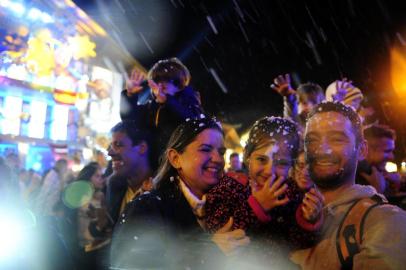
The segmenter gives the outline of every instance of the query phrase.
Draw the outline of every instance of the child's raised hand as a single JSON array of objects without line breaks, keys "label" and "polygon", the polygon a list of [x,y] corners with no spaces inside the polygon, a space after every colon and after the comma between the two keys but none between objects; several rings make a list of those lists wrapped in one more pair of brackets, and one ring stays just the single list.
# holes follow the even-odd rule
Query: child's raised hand
[{"label": "child's raised hand", "polygon": [[287,204],[289,202],[289,198],[287,196],[283,196],[287,189],[288,189],[288,185],[284,183],[285,179],[283,176],[279,177],[275,180],[276,177],[272,174],[262,187],[258,188],[256,184],[252,182],[251,188],[252,190],[252,194],[265,211],[269,211],[274,208],[283,205]]},{"label": "child's raised hand", "polygon": [[274,82],[275,83],[271,84],[271,88],[283,96],[288,96],[297,92],[292,88],[290,80],[290,75],[288,74],[283,75],[285,76],[281,75],[277,76],[274,80]]},{"label": "child's raised hand", "polygon": [[305,194],[302,203],[302,208],[303,216],[308,222],[312,223],[316,222],[320,217],[324,204],[324,198],[322,194],[315,188],[313,187],[306,193]]},{"label": "child's raised hand", "polygon": [[130,95],[136,94],[140,92],[143,88],[141,85],[142,83],[145,79],[145,75],[141,72],[138,70],[134,68],[129,79],[126,83],[127,94]]}]

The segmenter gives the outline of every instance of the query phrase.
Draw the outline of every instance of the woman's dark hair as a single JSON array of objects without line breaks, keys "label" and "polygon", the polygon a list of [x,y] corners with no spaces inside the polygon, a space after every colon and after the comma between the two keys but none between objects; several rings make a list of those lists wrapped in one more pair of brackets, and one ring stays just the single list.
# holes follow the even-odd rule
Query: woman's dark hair
[{"label": "woman's dark hair", "polygon": [[100,167],[100,165],[96,162],[90,162],[90,163],[83,167],[83,169],[79,172],[77,178],[76,176],[76,181],[80,181],[78,180],[85,181],[90,181],[91,177],[95,174]]},{"label": "woman's dark hair", "polygon": [[207,118],[203,115],[201,115],[200,118],[192,119],[188,119],[177,127],[172,134],[168,142],[165,153],[161,157],[160,164],[157,175],[154,180],[154,185],[159,186],[161,181],[168,179],[177,175],[177,172],[175,168],[173,168],[169,161],[167,156],[170,149],[174,149],[179,153],[183,153],[188,145],[193,142],[198,135],[202,132],[207,129],[214,129],[219,131],[224,135],[221,125],[213,118]]},{"label": "woman's dark hair", "polygon": [[160,82],[170,82],[172,83],[181,90],[187,86],[188,86],[191,79],[190,73],[186,66],[177,58],[171,58],[167,59],[161,60],[154,64],[148,73],[148,78],[152,80],[157,83]]},{"label": "woman's dark hair", "polygon": [[252,153],[256,150],[261,148],[265,146],[274,140],[278,141],[281,140],[285,140],[290,150],[293,160],[297,157],[300,144],[300,138],[298,128],[296,124],[290,120],[279,117],[270,117],[266,117],[262,118],[254,123],[249,133],[249,137],[246,145],[244,149],[244,162],[247,166],[248,159]]}]

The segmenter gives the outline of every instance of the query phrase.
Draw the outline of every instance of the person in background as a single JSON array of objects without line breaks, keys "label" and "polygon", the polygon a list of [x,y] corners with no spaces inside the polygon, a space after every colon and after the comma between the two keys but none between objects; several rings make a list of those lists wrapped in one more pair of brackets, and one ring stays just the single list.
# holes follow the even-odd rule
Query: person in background
[{"label": "person in background", "polygon": [[357,174],[356,182],[363,185],[371,185],[380,193],[387,195],[394,195],[399,191],[401,183],[401,177],[399,173],[395,172],[387,172],[385,166],[388,161],[393,161],[394,157],[396,134],[390,127],[382,125],[372,125],[364,130],[364,136],[367,142],[368,152],[365,158],[359,162]]},{"label": "person in background", "polygon": [[68,238],[72,243],[73,254],[76,256],[76,263],[77,269],[108,269],[107,257],[108,251],[104,248],[110,243],[110,238],[107,234],[105,237],[94,237],[89,231],[89,225],[91,221],[95,219],[98,215],[91,215],[97,211],[105,211],[105,197],[104,193],[105,189],[105,180],[102,174],[102,169],[97,162],[92,162],[83,167],[83,168],[78,174],[74,183],[79,183],[79,181],[89,184],[93,192],[91,198],[84,198],[83,204],[79,208],[71,209],[67,215],[71,225],[71,232]]},{"label": "person in background", "polygon": [[242,168],[242,163],[240,159],[239,154],[235,152],[234,152],[230,154],[229,159],[229,163],[230,165],[228,169],[228,172],[234,172],[243,173],[244,171]]},{"label": "person in background", "polygon": [[36,199],[36,211],[39,215],[46,216],[54,216],[58,214],[56,209],[61,197],[61,193],[65,186],[65,179],[68,168],[68,164],[66,159],[59,159],[55,164],[55,166],[46,174],[44,179],[40,190],[38,195]]},{"label": "person in background", "polygon": [[277,92],[283,97],[284,105],[284,118],[290,119],[295,122],[299,125],[300,132],[303,133],[308,113],[312,110],[312,108],[324,100],[325,100],[324,90],[322,89],[320,85],[311,82],[300,84],[297,90],[293,89],[289,73],[284,75],[280,75],[275,78],[273,84],[271,84],[271,88]]},{"label": "person in background", "polygon": [[359,111],[361,108],[361,103],[364,97],[363,96],[362,91],[358,88],[352,85],[352,81],[350,81],[345,78],[341,80],[337,80],[329,85],[326,90],[326,101],[334,101],[341,102],[346,105],[353,107],[355,111]]},{"label": "person in background", "polygon": [[185,65],[177,58],[171,58],[158,61],[149,71],[147,77],[142,73],[136,69],[133,70],[130,78],[127,82],[126,89],[121,93],[120,112],[121,120],[130,120],[134,121],[138,128],[144,128],[150,131],[154,138],[156,146],[156,157],[160,156],[165,149],[168,139],[176,127],[186,119],[198,117],[203,111],[201,105],[199,93],[194,90],[190,86],[191,76],[189,71]]},{"label": "person in background", "polygon": [[[338,102],[328,102],[317,105],[309,115],[305,135],[305,154],[311,178],[315,183],[325,198],[324,217],[324,222],[321,229],[321,237],[319,242],[309,248],[295,251],[290,258],[303,269],[319,270],[324,269],[403,269],[406,264],[406,258],[403,253],[406,248],[406,213],[397,207],[385,203],[385,198],[370,186],[363,186],[355,184],[357,161],[361,159],[366,155],[367,149],[366,142],[363,137],[361,120],[356,112],[350,107]],[[361,208],[362,212],[356,211]]]},{"label": "person in background", "polygon": [[292,177],[299,189],[303,192],[305,192],[309,190],[313,187],[314,183],[311,179],[309,173],[307,165],[305,159],[305,153],[303,149],[301,149],[295,161],[293,168],[293,172]]},{"label": "person in background", "polygon": [[145,193],[131,202],[114,230],[111,252],[111,269],[224,269],[222,265],[223,257],[221,250],[227,254],[231,253],[241,246],[246,245],[249,241],[243,230],[231,230],[232,221],[213,235],[207,234],[204,221],[206,194],[210,188],[217,184],[222,175],[225,163],[224,158],[225,149],[224,144],[224,135],[218,122],[210,118],[203,117],[189,120],[177,127],[170,139],[155,180],[156,188],[150,193]]},{"label": "person in background", "polygon": [[89,226],[89,231],[93,237],[103,238],[107,235],[111,235],[112,230],[128,203],[149,189],[150,189],[152,178],[152,171],[151,166],[155,161],[150,154],[150,147],[151,143],[149,133],[143,130],[138,129],[132,121],[123,121],[116,124],[111,130],[112,140],[108,150],[111,161],[113,173],[109,177],[107,181],[106,194],[106,208],[98,211],[95,208],[92,215],[96,216]]},{"label": "person in background", "polygon": [[[316,237],[316,233],[322,222],[321,212],[323,204],[323,199],[321,195],[316,189],[311,187],[304,192],[300,191],[293,180],[288,178],[289,171],[292,167],[297,156],[299,145],[299,137],[296,124],[289,120],[278,117],[264,117],[256,122],[251,129],[247,143],[244,150],[244,161],[248,169],[248,176],[229,172],[207,195],[206,225],[210,231],[216,231],[224,225],[231,216],[234,221],[232,228],[245,230],[252,241],[250,252],[239,254],[246,265],[252,255],[254,259],[245,268],[273,266],[277,269],[286,269],[289,265],[288,255],[291,250],[307,246],[313,243]],[[238,263],[243,263],[237,258]]]}]

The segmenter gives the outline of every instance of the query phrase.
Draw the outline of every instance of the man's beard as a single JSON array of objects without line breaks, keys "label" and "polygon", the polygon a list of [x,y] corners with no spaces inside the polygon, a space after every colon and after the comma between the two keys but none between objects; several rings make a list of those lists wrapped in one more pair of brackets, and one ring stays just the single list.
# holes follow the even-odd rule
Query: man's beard
[{"label": "man's beard", "polygon": [[314,167],[315,162],[319,160],[330,160],[338,162],[342,159],[336,155],[308,155],[306,157],[307,162],[309,165],[309,174],[313,182],[319,187],[323,189],[330,190],[334,189],[340,186],[349,181],[349,179],[355,172],[357,164],[357,156],[355,151],[343,166],[335,172],[327,175],[318,175]]}]

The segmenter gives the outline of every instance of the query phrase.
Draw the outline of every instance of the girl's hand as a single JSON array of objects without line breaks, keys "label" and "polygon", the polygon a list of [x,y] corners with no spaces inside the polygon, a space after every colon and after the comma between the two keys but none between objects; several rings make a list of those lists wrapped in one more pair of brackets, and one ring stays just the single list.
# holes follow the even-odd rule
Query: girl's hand
[{"label": "girl's hand", "polygon": [[288,184],[284,184],[285,178],[283,177],[278,177],[275,182],[274,179],[276,178],[273,174],[265,183],[261,188],[257,188],[254,182],[251,186],[252,194],[265,211],[269,211],[274,208],[283,205],[287,204],[289,202],[289,198],[287,196],[283,196],[288,188]]},{"label": "girl's hand", "polygon": [[302,203],[302,209],[303,217],[308,221],[311,223],[315,223],[320,217],[324,204],[324,198],[322,194],[315,188],[313,187],[306,193],[303,199]]}]

